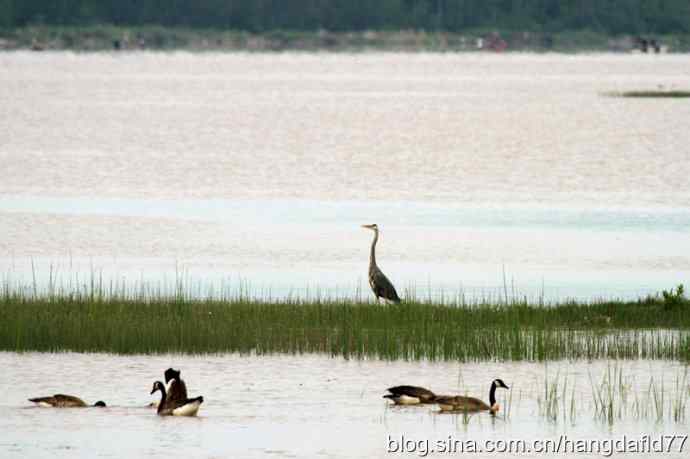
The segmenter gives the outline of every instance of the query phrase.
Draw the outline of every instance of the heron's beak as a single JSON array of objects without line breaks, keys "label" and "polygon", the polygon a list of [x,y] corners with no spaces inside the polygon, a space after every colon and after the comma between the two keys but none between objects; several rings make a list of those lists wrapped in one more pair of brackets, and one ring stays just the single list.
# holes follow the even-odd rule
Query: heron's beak
[{"label": "heron's beak", "polygon": [[361,225],[362,228],[373,229],[373,225]]}]

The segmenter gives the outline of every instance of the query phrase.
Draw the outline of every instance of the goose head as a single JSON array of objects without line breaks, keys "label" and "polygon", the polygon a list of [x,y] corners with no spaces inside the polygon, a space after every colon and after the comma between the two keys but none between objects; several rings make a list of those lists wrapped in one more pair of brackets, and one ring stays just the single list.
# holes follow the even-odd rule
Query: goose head
[{"label": "goose head", "polygon": [[497,388],[501,388],[508,389],[510,388],[500,379],[498,378],[494,380],[493,383]]},{"label": "goose head", "polygon": [[153,387],[151,393],[152,394],[153,394],[157,391],[164,391],[165,389],[163,385],[160,381],[157,381],[153,383]]},{"label": "goose head", "polygon": [[106,403],[103,401],[97,401],[94,405],[94,407],[106,407]]},{"label": "goose head", "polygon": [[175,379],[179,381],[180,379],[180,371],[178,370],[174,370],[173,368],[169,368],[164,372],[165,380],[166,384],[170,382],[170,380]]}]

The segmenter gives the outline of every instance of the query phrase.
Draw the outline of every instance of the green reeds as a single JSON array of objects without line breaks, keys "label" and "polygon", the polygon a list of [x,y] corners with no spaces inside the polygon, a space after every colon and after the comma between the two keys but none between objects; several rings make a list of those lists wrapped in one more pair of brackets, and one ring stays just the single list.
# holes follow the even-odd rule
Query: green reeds
[{"label": "green reeds", "polygon": [[256,299],[250,295],[248,287],[230,292],[215,292],[207,298],[192,294],[181,284],[172,295],[151,287],[128,289],[116,283],[107,285],[98,277],[72,292],[52,287],[42,294],[33,286],[14,288],[7,281],[0,289],[0,351],[61,351],[130,353],[207,353],[230,352],[261,354],[276,353],[318,353],[354,358],[451,360],[456,361],[513,360],[543,361],[556,359],[641,358],[690,360],[690,307],[686,299],[674,300],[674,307],[668,307],[661,296],[630,302],[607,301],[582,304],[571,302],[553,305],[531,304],[522,301],[494,304],[488,302],[444,304],[408,299],[401,304],[386,306],[348,299]]},{"label": "green reeds", "polygon": [[[550,380],[548,376],[548,366],[546,366],[546,375],[544,381],[544,391],[543,398],[539,395],[537,399],[540,415],[552,422],[558,422],[561,413],[565,422],[569,411],[571,417],[575,417],[574,404],[574,395],[572,400],[568,412],[567,400],[568,378],[566,377],[561,381],[559,377],[559,373],[557,373],[554,379]],[[573,387],[573,395],[574,393],[574,385]],[[562,387],[559,389],[559,384]]]},{"label": "green reeds", "polygon": [[639,420],[650,420],[659,423],[669,420],[676,422],[684,422],[686,414],[687,369],[681,374],[676,374],[674,390],[669,391],[666,387],[664,375],[657,377],[651,376],[646,390],[640,391],[633,390],[633,380],[623,376],[623,370],[617,366],[608,368],[599,383],[592,382],[592,386],[594,405],[594,418],[603,421],[611,425],[615,422],[630,417]]},{"label": "green reeds", "polygon": [[575,391],[576,379],[570,375],[560,375],[550,378],[547,370],[544,380],[544,395],[536,397],[540,415],[552,423],[569,421],[574,426],[582,413],[587,409],[595,421],[610,425],[630,419],[651,421],[657,423],[668,421],[679,423],[685,422],[687,409],[687,392],[690,388],[687,367],[682,371],[675,374],[673,389],[667,390],[665,375],[652,375],[646,387],[641,385],[636,386],[633,377],[624,374],[623,368],[616,363],[607,367],[599,377],[589,374],[589,388],[591,395],[589,401],[584,393]]},{"label": "green reeds", "polygon": [[690,97],[690,91],[672,90],[664,91],[663,89],[658,91],[633,91],[625,92],[621,94],[622,97],[635,98],[686,98]]},{"label": "green reeds", "polygon": [[606,95],[614,97],[635,98],[690,98],[690,91],[676,90],[667,90],[661,89],[659,90],[641,90],[635,91],[613,92],[606,93]]}]

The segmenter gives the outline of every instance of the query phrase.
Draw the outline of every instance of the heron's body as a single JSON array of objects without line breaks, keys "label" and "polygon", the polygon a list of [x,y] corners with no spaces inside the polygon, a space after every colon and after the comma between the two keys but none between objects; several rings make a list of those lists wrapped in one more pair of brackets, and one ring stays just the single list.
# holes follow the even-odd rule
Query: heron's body
[{"label": "heron's body", "polygon": [[492,382],[489,393],[489,405],[478,398],[463,396],[437,396],[434,403],[437,403],[442,411],[464,411],[468,412],[487,411],[495,413],[499,410],[499,406],[495,398],[495,392],[497,388],[502,388],[509,389],[501,379],[497,379]]},{"label": "heron's body", "polygon": [[160,381],[155,381],[151,395],[157,391],[161,391],[161,399],[157,408],[157,414],[161,416],[196,416],[200,406],[204,400],[202,396],[197,397],[193,399],[177,400],[173,400],[167,399],[165,387]]},{"label": "heron's body", "polygon": [[[86,407],[91,406],[78,397],[64,394],[56,394],[52,396],[32,398],[28,400],[35,403],[39,406],[46,407],[66,408],[69,407]],[[105,406],[105,403],[101,402],[97,402],[94,406]]]},{"label": "heron's body", "polygon": [[376,264],[375,250],[379,235],[378,227],[375,223],[371,225],[361,225],[365,228],[373,230],[375,234],[371,247],[370,254],[370,259],[368,277],[369,283],[375,296],[377,301],[381,298],[391,301],[395,303],[400,303],[400,299],[392,283],[383,273]]},{"label": "heron's body", "polygon": [[386,389],[391,393],[382,396],[391,400],[398,405],[411,405],[433,403],[436,396],[433,392],[421,387],[415,386],[401,385],[403,386],[397,386]]}]

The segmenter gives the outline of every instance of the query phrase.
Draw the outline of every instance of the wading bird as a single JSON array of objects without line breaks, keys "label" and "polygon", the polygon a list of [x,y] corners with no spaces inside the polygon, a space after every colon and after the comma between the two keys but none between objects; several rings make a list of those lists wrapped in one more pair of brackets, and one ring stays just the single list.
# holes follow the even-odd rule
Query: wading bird
[{"label": "wading bird", "polygon": [[391,387],[386,390],[390,393],[383,396],[383,397],[391,400],[397,405],[410,405],[434,403],[436,397],[434,393],[422,387],[405,385]]},{"label": "wading bird", "polygon": [[473,397],[457,396],[437,396],[435,399],[435,403],[437,403],[442,411],[467,411],[471,412],[488,410],[493,414],[499,411],[499,406],[495,398],[495,394],[496,388],[510,389],[501,379],[496,379],[492,382],[489,394],[489,403],[488,405],[481,400]]},{"label": "wading bird", "polygon": [[393,285],[387,277],[382,272],[378,267],[376,263],[375,250],[379,235],[378,225],[374,224],[369,225],[362,225],[362,227],[374,231],[375,235],[371,247],[369,269],[368,277],[369,282],[378,303],[380,297],[390,301],[396,303],[400,303],[400,299]]}]

